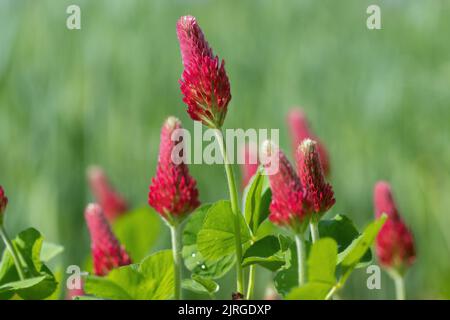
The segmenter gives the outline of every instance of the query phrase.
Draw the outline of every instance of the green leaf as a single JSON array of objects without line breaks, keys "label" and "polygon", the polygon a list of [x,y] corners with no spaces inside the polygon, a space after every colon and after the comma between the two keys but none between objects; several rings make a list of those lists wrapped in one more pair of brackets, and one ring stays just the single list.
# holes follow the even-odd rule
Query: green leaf
[{"label": "green leaf", "polygon": [[[235,253],[235,243],[234,220],[235,218],[231,210],[231,206],[229,201],[219,201],[211,206],[206,215],[202,228],[198,234],[197,243],[199,251],[200,251],[205,259],[210,260],[216,260]],[[247,225],[242,215],[239,214],[241,239],[243,245],[247,243],[250,239],[250,233]]]},{"label": "green leaf", "polygon": [[[333,219],[329,220],[321,220],[319,223],[319,233],[322,238],[328,237],[332,238],[337,242],[338,246],[338,253],[342,253],[354,240],[360,236],[359,232],[351,220],[347,216],[343,215],[336,215]],[[355,267],[362,267],[371,262],[372,258],[371,250],[368,250],[363,257],[360,264]]]},{"label": "green leaf", "polygon": [[143,260],[141,264],[137,265],[130,265],[114,269],[105,277],[89,276],[86,279],[84,288],[87,294],[106,299],[123,300],[156,300],[169,299],[173,296],[174,288],[174,273],[172,255],[171,250],[164,250],[151,255]]},{"label": "green leaf", "polygon": [[358,238],[353,241],[351,245],[346,248],[343,252],[339,254],[338,260],[342,265],[342,266],[350,268],[356,266],[360,261],[370,247],[374,241],[378,233],[385,222],[387,217],[384,213],[380,218],[374,221],[367,226],[362,234]]},{"label": "green leaf", "polygon": [[[274,285],[280,295],[285,296],[294,288],[298,286],[298,266],[297,253],[295,241],[287,237],[280,237],[280,243],[284,243],[283,246],[289,245],[289,249],[286,253],[286,265],[281,268],[275,275],[274,280]],[[305,245],[307,256],[311,245],[309,241],[305,241]]]},{"label": "green leaf", "polygon": [[333,286],[332,284],[319,282],[308,282],[308,283],[300,287],[295,288],[291,290],[291,291],[286,297],[287,300],[324,300],[329,292]]},{"label": "green leaf", "polygon": [[[277,270],[286,264],[286,252],[288,247],[281,248],[280,239],[274,236],[267,236],[253,243],[245,252],[243,258],[242,266],[246,267],[253,264],[257,264],[272,271],[276,271]],[[284,244],[285,240],[282,240]]]},{"label": "green leaf", "polygon": [[119,241],[123,244],[130,255],[133,261],[141,261],[150,251],[160,236],[161,224],[161,220],[158,214],[149,207],[144,207],[126,213],[117,218],[112,225],[113,230]]},{"label": "green leaf", "polygon": [[271,200],[271,191],[268,185],[266,176],[262,174],[261,168],[259,168],[256,173],[252,178],[247,186],[244,191],[244,205],[245,219],[253,233],[257,233],[256,232],[259,226],[267,217],[269,213],[269,208]]},{"label": "green leaf", "polygon": [[[84,286],[84,290],[87,294],[91,294],[95,296],[107,299],[118,300],[129,300],[133,299],[128,293],[126,289],[122,288],[120,281],[116,283],[106,277],[88,276],[85,281]],[[129,268],[128,267],[122,267],[114,270],[110,273],[115,273],[122,274],[119,270],[123,268]]]},{"label": "green leaf", "polygon": [[156,287],[152,294],[152,300],[160,300],[169,299],[173,296],[174,290],[174,269],[172,251],[170,250],[163,250],[151,255],[143,260],[139,267],[139,271],[143,274],[145,278],[151,279],[156,282]]},{"label": "green leaf", "polygon": [[[43,243],[43,238],[39,231],[33,228],[29,228],[19,233],[17,237],[12,242],[26,267],[24,268],[26,280],[33,278],[43,278],[39,281],[36,280],[28,282],[28,285],[18,290],[11,286],[10,293],[3,293],[1,298],[11,296],[11,292],[16,293],[23,299],[43,299],[51,295],[57,289],[57,283],[54,276],[48,267],[41,260],[41,250]],[[0,266],[0,287],[10,283],[22,282],[19,277],[11,255],[9,251],[5,249]]]},{"label": "green leaf", "polygon": [[333,239],[329,238],[322,238],[316,242],[312,245],[308,259],[308,281],[313,282],[327,283],[332,286],[336,282],[335,273],[336,266],[337,260],[337,244]]},{"label": "green leaf", "polygon": [[307,264],[308,268],[308,283],[300,287],[293,288],[286,296],[286,299],[291,300],[323,300],[334,285],[336,281],[335,274],[337,259],[337,254],[338,250],[336,241],[330,238],[323,238],[312,244],[310,251]]},{"label": "green leaf", "polygon": [[42,245],[40,259],[44,262],[48,262],[60,254],[64,251],[64,247],[60,245],[44,241]]},{"label": "green leaf", "polygon": [[9,291],[18,291],[32,287],[40,283],[45,280],[46,276],[39,276],[41,277],[36,277],[18,281],[10,282],[0,286],[0,293],[6,292]]},{"label": "green leaf", "polygon": [[189,217],[183,231],[183,245],[182,254],[185,265],[190,271],[203,277],[217,279],[222,277],[231,269],[235,262],[235,254],[230,254],[215,260],[206,260],[197,248],[197,235],[202,228],[205,216],[212,204],[205,204],[192,213]]},{"label": "green leaf", "polygon": [[207,294],[211,295],[215,293],[219,290],[219,285],[214,281],[210,279],[205,278],[195,274],[193,274],[190,279],[184,279],[182,285],[184,289],[192,291],[198,293],[203,294]]}]

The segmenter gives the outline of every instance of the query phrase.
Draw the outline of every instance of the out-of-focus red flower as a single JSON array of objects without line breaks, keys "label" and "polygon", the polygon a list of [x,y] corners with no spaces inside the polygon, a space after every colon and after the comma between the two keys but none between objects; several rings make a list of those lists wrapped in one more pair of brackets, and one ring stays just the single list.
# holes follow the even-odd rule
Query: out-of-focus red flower
[{"label": "out-of-focus red flower", "polygon": [[0,224],[2,224],[3,220],[3,215],[6,209],[6,207],[8,203],[8,199],[5,194],[4,190],[2,186],[0,186]]},{"label": "out-of-focus red flower", "polygon": [[101,167],[93,166],[88,169],[88,178],[90,185],[92,191],[97,201],[103,209],[105,215],[110,222],[114,221],[117,217],[121,215],[127,211],[127,203],[121,195],[117,193],[109,182],[107,177]]},{"label": "out-of-focus red flower", "polygon": [[104,215],[101,207],[97,204],[89,204],[85,211],[85,217],[91,238],[91,248],[93,260],[94,273],[99,276],[107,275],[112,269],[131,264],[131,259],[123,247],[114,235],[107,220]]},{"label": "out-of-focus red flower", "polygon": [[[195,209],[200,205],[198,198],[198,192],[195,179],[189,173],[188,168],[182,159],[183,153],[175,155],[176,151],[182,150],[178,144],[184,144],[181,136],[175,141],[171,138],[175,130],[182,128],[181,123],[176,117],[169,117],[165,122],[161,131],[159,156],[156,174],[149,188],[148,203],[164,218],[169,220],[173,217],[181,218]],[[172,157],[172,153],[176,156],[180,156],[179,163],[175,163]]]},{"label": "out-of-focus red flower", "polygon": [[326,149],[322,142],[313,134],[309,127],[307,119],[303,111],[299,109],[295,108],[290,110],[288,114],[287,121],[289,127],[292,145],[295,154],[298,147],[303,140],[309,138],[317,142],[317,148],[320,158],[322,166],[325,176],[329,176],[330,170],[329,157]]},{"label": "out-of-focus red flower", "polygon": [[4,215],[4,213],[6,209],[8,203],[8,199],[5,194],[4,190],[2,186],[0,186],[0,226],[3,225]]},{"label": "out-of-focus red flower", "polygon": [[374,190],[374,202],[375,212],[376,218],[379,218],[383,213],[387,214],[389,218],[398,219],[400,218],[397,207],[392,195],[391,186],[386,181],[380,181],[376,183]]},{"label": "out-of-focus red flower", "polygon": [[266,159],[263,162],[264,167],[267,168],[271,166],[273,161],[278,161],[278,169],[272,174],[268,174],[272,195],[272,201],[270,207],[270,214],[269,218],[272,222],[281,226],[285,226],[290,227],[296,231],[302,231],[309,222],[310,215],[305,205],[306,201],[304,192],[299,178],[283,152],[274,144],[270,141],[265,141],[262,146],[262,157]]},{"label": "out-of-focus red flower", "polygon": [[317,142],[310,139],[305,139],[300,145],[297,150],[296,156],[298,173],[304,190],[305,190],[310,208],[314,213],[318,214],[317,220],[333,206],[335,202],[334,194],[331,185],[326,182],[319,156]]},{"label": "out-of-focus red flower", "polygon": [[224,66],[224,60],[220,62],[218,56],[214,56],[212,50],[209,46],[195,18],[191,16],[182,16],[177,23],[177,33],[180,45],[182,60],[184,68],[180,82],[180,88],[184,97],[183,100],[188,107],[187,111],[193,120],[201,121],[205,125],[212,128],[218,128],[222,127],[227,111],[228,104],[231,99],[230,86],[229,81]]},{"label": "out-of-focus red flower", "polygon": [[241,166],[242,178],[242,184],[243,188],[245,188],[251,179],[257,171],[259,166],[258,159],[257,150],[254,150],[254,145],[250,144],[244,144],[242,152],[243,152],[244,162]]},{"label": "out-of-focus red flower", "polygon": [[376,184],[374,190],[374,200],[375,214],[377,218],[386,213],[388,218],[379,233],[376,240],[376,251],[380,264],[386,268],[394,269],[401,273],[405,272],[407,268],[411,266],[415,260],[416,254],[413,236],[411,232],[404,223],[397,209],[397,207],[393,198],[390,185],[386,182],[382,181]]}]

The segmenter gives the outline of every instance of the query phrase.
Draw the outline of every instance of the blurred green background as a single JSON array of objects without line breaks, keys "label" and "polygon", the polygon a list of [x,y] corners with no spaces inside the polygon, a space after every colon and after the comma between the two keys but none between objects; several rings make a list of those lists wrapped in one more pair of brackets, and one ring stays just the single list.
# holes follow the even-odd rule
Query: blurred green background
[{"label": "blurred green background", "polygon": [[[80,264],[89,251],[89,242],[83,216],[84,207],[92,198],[85,179],[85,167],[94,163],[103,166],[118,189],[136,206],[146,206],[148,184],[155,171],[161,124],[168,115],[178,116],[189,129],[194,125],[185,112],[178,84],[182,68],[175,28],[178,17],[189,13],[196,16],[215,52],[225,59],[233,95],[225,125],[229,128],[280,128],[281,146],[288,150],[290,145],[284,118],[291,105],[302,105],[316,134],[327,144],[331,157],[332,179],[337,201],[332,213],[347,213],[361,228],[373,218],[372,189],[376,180],[385,179],[392,183],[401,212],[414,232],[419,259],[406,278],[408,298],[450,298],[450,150],[449,146],[450,130],[450,1],[364,0],[338,1],[329,0],[255,1],[84,0],[14,1],[0,0],[0,180],[10,199],[7,224],[12,234],[31,224],[41,230],[48,240],[65,245],[64,264]],[[202,202],[206,202],[228,197],[222,166],[191,165],[191,172],[198,180]],[[367,273],[363,269],[355,271],[342,295],[343,298],[394,298],[393,285],[384,273],[381,290],[368,290],[366,286]],[[81,8],[82,30],[66,29],[66,7],[77,3]],[[371,3],[380,5],[382,12],[382,30],[368,30],[366,9]],[[261,297],[270,275],[262,271],[257,293]],[[164,239],[158,246],[169,248],[169,242]],[[228,298],[230,289],[224,284],[224,297]]]}]

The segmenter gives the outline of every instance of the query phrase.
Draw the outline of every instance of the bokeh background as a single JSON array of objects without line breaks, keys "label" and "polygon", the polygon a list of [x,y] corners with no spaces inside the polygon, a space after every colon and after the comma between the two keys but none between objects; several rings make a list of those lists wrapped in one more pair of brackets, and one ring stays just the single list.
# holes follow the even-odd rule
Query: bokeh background
[{"label": "bokeh background", "polygon": [[[178,17],[189,13],[196,16],[215,52],[225,59],[233,95],[225,125],[229,128],[280,128],[281,146],[288,150],[290,145],[285,120],[288,110],[296,104],[303,107],[315,132],[326,144],[331,155],[332,179],[337,201],[332,213],[347,213],[361,228],[373,218],[372,189],[376,180],[385,179],[392,183],[400,209],[415,235],[419,259],[407,276],[407,294],[409,298],[450,298],[450,150],[449,146],[450,130],[450,1],[371,0],[213,1],[127,0],[48,0],[0,0],[0,180],[10,199],[7,224],[12,234],[31,224],[42,231],[48,240],[64,244],[63,265],[82,264],[89,251],[89,241],[82,210],[92,198],[86,182],[85,171],[89,164],[98,164],[104,167],[112,181],[134,206],[146,206],[147,187],[156,167],[160,125],[169,114],[179,117],[187,128],[194,126],[185,111],[178,85],[182,68],[175,28]],[[202,202],[227,198],[226,182],[222,166],[191,165],[191,172],[198,180]],[[381,290],[367,290],[367,275],[362,268],[353,274],[341,297],[350,299],[393,298],[393,285],[384,273]],[[382,30],[371,31],[366,28],[366,7],[377,3],[382,9]],[[66,29],[66,7],[78,3],[82,13],[82,30]],[[270,275],[261,271],[257,289],[261,298]],[[167,234],[163,233],[158,247],[169,247]],[[226,280],[222,282],[226,299],[229,294]]]}]

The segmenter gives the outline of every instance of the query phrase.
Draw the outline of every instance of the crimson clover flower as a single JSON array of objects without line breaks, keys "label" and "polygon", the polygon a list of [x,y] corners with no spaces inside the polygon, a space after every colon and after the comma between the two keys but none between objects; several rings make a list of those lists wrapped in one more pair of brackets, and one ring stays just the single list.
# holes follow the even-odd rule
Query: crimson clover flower
[{"label": "crimson clover flower", "polygon": [[326,182],[318,151],[318,143],[310,139],[305,139],[300,145],[297,150],[296,156],[298,173],[304,190],[305,190],[310,208],[313,213],[318,214],[317,220],[333,206],[335,202],[334,193],[330,184]]},{"label": "crimson clover flower", "polygon": [[8,199],[5,194],[4,190],[2,186],[0,186],[0,225],[2,225],[3,221],[3,216],[6,209],[8,203]]},{"label": "crimson clover flower", "polygon": [[[200,205],[198,198],[198,191],[196,185],[196,181],[189,173],[187,165],[182,161],[175,163],[173,158],[174,148],[179,148],[178,144],[183,142],[182,137],[175,142],[172,138],[172,134],[178,129],[182,129],[181,123],[176,117],[169,117],[162,127],[160,139],[160,146],[157,170],[149,187],[148,202],[161,216],[167,220],[171,220],[173,217],[182,218]],[[182,157],[182,154],[177,155]]]},{"label": "crimson clover flower", "polygon": [[223,124],[227,111],[228,104],[231,99],[230,86],[224,65],[224,59],[220,62],[218,56],[214,56],[213,52],[205,38],[203,33],[196,20],[193,16],[182,16],[177,23],[177,32],[184,69],[180,81],[180,88],[183,95],[183,101],[188,107],[187,112],[193,120],[201,121],[205,125],[212,128],[221,128]]},{"label": "crimson clover flower", "polygon": [[95,166],[88,168],[88,178],[91,189],[97,201],[103,209],[106,217],[110,222],[114,221],[118,217],[127,211],[127,203],[121,195],[117,193],[109,182],[107,177],[102,168]]},{"label": "crimson clover flower", "polygon": [[299,109],[292,109],[289,113],[287,118],[287,122],[289,127],[292,144],[292,148],[294,152],[294,154],[303,140],[309,138],[317,142],[317,148],[322,166],[325,176],[329,176],[330,170],[329,157],[326,149],[322,142],[314,135],[310,129],[309,125],[304,112]]},{"label": "crimson clover flower", "polygon": [[399,213],[393,197],[390,185],[387,182],[381,181],[375,185],[374,192],[374,204],[376,217],[379,218],[383,213],[387,214],[388,218],[379,233],[376,240],[376,250],[379,261],[381,265],[389,269],[393,269],[402,274],[406,269],[412,265],[415,260],[416,256],[414,241],[412,233],[404,223]]},{"label": "crimson clover flower", "polygon": [[270,212],[269,219],[274,223],[281,226],[287,226],[298,232],[304,231],[309,222],[310,215],[306,206],[306,202],[305,193],[302,187],[301,182],[295,171],[285,155],[275,144],[270,141],[265,141],[262,146],[262,157],[266,159],[263,163],[264,167],[267,168],[273,165],[273,161],[277,161],[278,169],[272,174],[268,174],[272,195],[272,200],[270,206]]},{"label": "crimson clover flower", "polygon": [[85,211],[85,217],[90,234],[91,240],[91,248],[93,260],[94,273],[99,276],[105,276],[113,269],[122,266],[128,265],[132,263],[130,258],[123,246],[122,247],[113,233],[100,205],[96,204],[89,204]]}]

